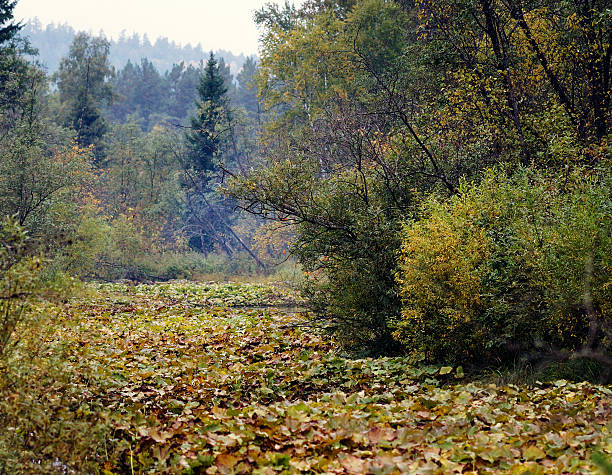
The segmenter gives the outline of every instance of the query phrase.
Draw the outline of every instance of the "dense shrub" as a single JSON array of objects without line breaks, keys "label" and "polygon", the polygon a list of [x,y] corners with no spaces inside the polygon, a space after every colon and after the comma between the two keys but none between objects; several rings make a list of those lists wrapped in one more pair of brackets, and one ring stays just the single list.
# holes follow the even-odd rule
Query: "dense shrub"
[{"label": "dense shrub", "polygon": [[[85,381],[89,389],[101,375],[92,371],[85,373],[77,360],[67,357],[71,342],[61,338],[61,332],[73,327],[73,323],[65,318],[65,308],[49,300],[30,297],[28,305],[21,314],[20,320],[10,344],[10,350],[0,361],[0,423],[4,429],[0,434],[0,473],[19,473],[38,474],[61,473],[99,473],[104,460],[113,449],[113,436],[107,409],[103,402],[91,398],[91,393],[78,383]],[[37,289],[39,298],[47,289]]]},{"label": "dense shrub", "polygon": [[45,271],[46,277],[52,277],[67,272],[85,279],[113,281],[123,279],[142,281],[211,277],[223,279],[231,276],[260,274],[262,270],[246,252],[237,252],[230,256],[217,252],[206,254],[199,252],[189,251],[180,233],[174,236],[174,243],[159,237],[160,231],[152,227],[146,228],[131,218],[121,215],[109,221],[91,211],[86,211],[79,221],[73,224],[71,239],[61,248],[49,253],[49,258]]},{"label": "dense shrub", "polygon": [[157,255],[144,255],[134,261],[139,267],[143,273],[159,280],[176,279],[193,279],[210,278],[223,280],[233,276],[246,275],[254,275],[261,271],[256,262],[246,253],[236,253],[231,256],[217,252],[206,254],[193,252],[168,252]]},{"label": "dense shrub", "polygon": [[[345,347],[363,354],[393,353],[399,345],[392,337],[388,324],[390,318],[399,315],[400,301],[394,276],[400,244],[399,233],[403,219],[414,214],[422,194],[417,191],[413,175],[406,174],[391,182],[381,178],[382,171],[369,158],[367,166],[346,163],[351,159],[343,156],[328,165],[336,171],[332,173],[307,158],[279,160],[269,166],[260,168],[245,181],[233,183],[232,194],[244,200],[252,200],[255,204],[251,210],[270,220],[279,220],[282,226],[292,225],[295,232],[291,250],[306,273],[306,296],[317,321],[336,336],[338,342]],[[394,157],[397,169],[407,168],[408,153]],[[338,142],[350,139],[338,137]]]},{"label": "dense shrub", "polygon": [[458,195],[445,202],[432,199],[425,206],[425,219],[404,226],[398,278],[403,305],[401,318],[396,322],[394,336],[411,354],[427,360],[466,361],[494,361],[537,347],[574,350],[585,345],[611,347],[610,324],[612,320],[612,190],[609,171],[553,178],[528,170],[521,170],[509,178],[499,168],[487,172],[482,182],[474,186],[464,185]]},{"label": "dense shrub", "polygon": [[15,330],[27,314],[29,300],[32,294],[39,286],[39,277],[43,262],[40,258],[27,255],[27,235],[21,226],[11,218],[5,218],[0,224],[0,360],[6,357],[14,336]]},{"label": "dense shrub", "polygon": [[389,317],[400,314],[400,301],[397,295],[397,285],[392,275],[396,265],[396,253],[400,245],[398,237],[399,220],[394,220],[387,216],[380,216],[377,220],[367,221],[372,216],[361,210],[346,216],[347,221],[352,220],[355,238],[338,240],[335,232],[321,233],[315,226],[302,226],[301,245],[295,251],[307,273],[305,294],[316,314],[321,317],[325,327],[333,332],[339,343],[351,350],[365,355],[374,354],[393,354],[399,349],[391,334],[388,324]]}]

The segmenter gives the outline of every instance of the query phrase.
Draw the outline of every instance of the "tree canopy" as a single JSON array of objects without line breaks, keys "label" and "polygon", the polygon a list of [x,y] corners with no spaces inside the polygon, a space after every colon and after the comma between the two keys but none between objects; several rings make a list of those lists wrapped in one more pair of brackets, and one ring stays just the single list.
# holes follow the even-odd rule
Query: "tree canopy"
[{"label": "tree canopy", "polygon": [[0,47],[4,45],[15,37],[19,31],[23,28],[23,25],[13,22],[14,16],[13,11],[16,5],[16,0],[0,0]]}]

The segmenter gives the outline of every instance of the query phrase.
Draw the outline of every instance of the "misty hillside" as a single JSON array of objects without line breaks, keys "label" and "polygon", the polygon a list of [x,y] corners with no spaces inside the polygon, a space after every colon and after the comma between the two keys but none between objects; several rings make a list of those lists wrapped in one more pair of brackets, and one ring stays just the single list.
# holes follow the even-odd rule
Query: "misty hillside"
[{"label": "misty hillside", "polygon": [[[142,58],[147,58],[153,63],[157,70],[163,73],[171,69],[173,64],[183,61],[187,64],[197,63],[208,57],[209,51],[203,48],[201,44],[194,46],[190,44],[184,45],[179,44],[166,38],[158,38],[152,42],[146,35],[141,36],[136,33],[130,36],[124,34],[118,39],[111,39],[110,61],[115,68],[120,69],[129,61],[133,63],[139,63]],[[28,37],[33,47],[38,48],[40,61],[45,65],[51,74],[58,69],[60,59],[68,53],[69,47],[77,31],[72,27],[66,24],[50,24],[45,26],[37,19],[29,20],[22,31],[24,36]],[[217,50],[216,56],[224,59],[225,63],[230,66],[231,71],[234,75],[239,71],[246,58],[243,54],[236,55],[231,52],[223,50]]]}]

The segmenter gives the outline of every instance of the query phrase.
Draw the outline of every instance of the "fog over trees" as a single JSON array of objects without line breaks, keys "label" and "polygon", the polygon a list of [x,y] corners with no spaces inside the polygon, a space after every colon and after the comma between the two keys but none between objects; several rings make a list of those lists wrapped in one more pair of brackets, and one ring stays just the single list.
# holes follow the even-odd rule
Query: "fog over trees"
[{"label": "fog over trees", "polygon": [[[147,58],[155,67],[162,74],[168,71],[177,63],[196,64],[206,58],[209,52],[204,45],[179,44],[167,38],[150,38],[146,35],[141,35],[137,33],[129,34],[125,32],[118,38],[110,39],[110,63],[117,69],[123,68],[128,61],[139,63],[142,58]],[[50,24],[44,25],[35,17],[27,21],[22,31],[24,36],[28,37],[33,47],[38,50],[40,59],[50,73],[57,71],[61,60],[68,52],[71,43],[78,32],[68,24]],[[216,56],[224,59],[235,75],[239,71],[246,58],[243,54],[235,54],[230,51],[218,50]],[[105,36],[99,32],[96,32],[94,36]]]}]

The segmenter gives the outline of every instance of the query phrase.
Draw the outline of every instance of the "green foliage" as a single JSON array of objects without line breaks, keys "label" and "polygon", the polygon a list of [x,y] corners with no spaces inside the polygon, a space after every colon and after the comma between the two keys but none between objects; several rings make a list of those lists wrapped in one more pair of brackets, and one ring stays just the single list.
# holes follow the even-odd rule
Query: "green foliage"
[{"label": "green foliage", "polygon": [[395,3],[372,0],[331,6],[325,2],[314,3],[298,12],[285,11],[282,15],[293,15],[293,24],[278,24],[278,10],[271,8],[260,23],[266,25],[258,80],[264,105],[271,111],[262,144],[264,158],[258,170],[236,181],[235,195],[242,199],[246,209],[262,216],[296,226],[295,254],[311,277],[309,289],[313,306],[346,345],[364,351],[392,351],[398,347],[390,336],[388,322],[398,315],[400,306],[393,274],[399,242],[397,235],[402,219],[413,217],[423,196],[444,187],[453,192],[458,174],[470,174],[472,170],[457,170],[454,164],[441,161],[436,152],[423,147],[415,131],[427,127],[427,114],[411,105],[418,98],[435,100],[431,86],[439,81],[437,68],[426,68],[420,49],[415,46],[417,29],[415,17]]},{"label": "green foliage", "polygon": [[221,129],[226,128],[228,120],[228,103],[226,95],[228,91],[218,63],[211,53],[198,85],[199,100],[196,115],[191,120],[191,130],[186,136],[189,147],[191,165],[199,172],[205,172],[213,170],[216,166],[214,161],[219,152],[222,135]]},{"label": "green foliage", "polygon": [[[311,1],[300,8],[268,6],[256,13],[256,21],[263,29],[258,85],[267,120],[260,143],[262,159],[258,169],[237,178],[233,193],[249,211],[282,224],[296,224],[295,252],[307,271],[315,271],[314,306],[349,344],[386,341],[371,334],[389,335],[388,323],[399,316],[393,276],[393,255],[399,246],[393,234],[403,220],[419,219],[417,202],[423,198],[442,201],[458,192],[461,181],[477,182],[487,168],[501,164],[511,174],[521,166],[547,170],[551,195],[563,196],[565,176],[590,170],[575,171],[573,167],[595,166],[606,161],[609,99],[609,12],[599,0],[583,10],[570,2],[545,1],[537,3],[439,0],[397,1],[363,0],[340,2]],[[577,297],[582,280],[568,274],[584,276],[584,258],[590,253],[576,242],[549,244],[557,251],[541,250],[547,261],[524,257],[507,263],[502,252],[532,252],[531,241],[515,235],[520,228],[539,236],[529,220],[533,213],[545,220],[539,206],[550,206],[544,196],[514,220],[506,249],[503,236],[480,235],[480,227],[470,228],[470,216],[457,217],[455,223],[436,215],[423,224],[423,233],[445,239],[421,239],[431,247],[416,263],[424,272],[435,260],[435,249],[444,255],[436,278],[410,281],[424,307],[409,318],[424,319],[420,332],[400,337],[409,347],[423,345],[429,340],[442,348],[445,336],[453,356],[441,349],[427,358],[488,357],[498,349],[538,337],[552,337],[543,344],[572,348],[585,341],[584,314]],[[531,274],[542,271],[546,274],[549,318],[573,326],[533,335],[523,330],[536,322],[542,290],[537,288],[543,277]],[[570,226],[572,218],[579,223],[580,205],[561,204],[562,198],[554,198],[562,210],[556,218]],[[456,323],[440,325],[422,315],[422,311]],[[584,225],[593,229],[591,208],[585,204]],[[492,295],[481,292],[481,280],[492,280]],[[489,261],[497,261],[504,275],[493,275]],[[465,321],[483,318],[473,334]],[[567,288],[550,276],[558,271],[569,284]],[[457,349],[457,333],[468,337]],[[346,337],[348,328],[365,338]],[[569,307],[577,309],[573,318],[567,317]]]},{"label": "green foliage", "polygon": [[[19,333],[20,339],[13,347],[0,372],[0,421],[7,429],[0,437],[0,471],[4,473],[25,473],[39,474],[64,472],[69,467],[91,473],[97,471],[111,435],[103,403],[88,400],[87,392],[74,384],[82,375],[75,373],[74,362],[66,355],[64,342],[57,340],[58,322],[61,318],[61,306],[35,298],[29,304],[27,321],[23,322]],[[67,297],[65,288],[61,294]]]},{"label": "green foliage", "polygon": [[245,62],[241,70],[236,77],[239,86],[237,90],[237,103],[242,105],[251,116],[256,116],[260,111],[260,104],[257,95],[257,90],[255,82],[255,78],[257,71],[257,63],[254,57],[248,57]]},{"label": "green foliage", "polygon": [[[143,60],[136,68],[130,64],[113,80],[108,41],[82,33],[74,37],[70,50],[54,76],[59,90],[52,92],[43,71],[28,62],[27,55],[34,54],[22,42],[0,49],[0,152],[4,158],[0,163],[0,207],[6,213],[16,215],[31,237],[31,246],[52,260],[46,271],[51,276],[67,271],[84,277],[145,279],[192,275],[189,267],[156,265],[161,260],[177,260],[180,253],[186,250],[184,239],[199,238],[201,246],[192,246],[206,252],[222,251],[231,254],[249,245],[239,238],[229,219],[232,203],[214,191],[221,177],[208,174],[222,158],[233,168],[239,160],[243,165],[254,135],[247,113],[240,110],[236,114],[244,123],[230,122],[229,97],[245,96],[246,83],[236,89],[228,65],[214,59],[214,82],[224,97],[210,98],[203,81],[203,103],[214,104],[209,120],[199,130],[213,141],[215,150],[206,156],[205,171],[186,158],[185,138],[175,130],[158,124],[172,116],[183,123],[197,93],[197,81],[205,68],[180,65],[166,76],[160,75],[151,61]],[[257,66],[251,61],[245,82],[251,77]],[[109,124],[108,117],[118,119],[121,123]],[[184,170],[195,171],[195,176],[187,176]],[[236,137],[238,130],[245,138]]]},{"label": "green foliage", "polygon": [[550,348],[577,350],[586,345],[590,348],[610,348],[611,298],[610,278],[612,247],[611,183],[608,171],[585,176],[579,173],[567,177],[562,185],[557,178],[522,169],[508,179],[501,168],[487,171],[480,185],[463,185],[460,194],[445,202],[431,199],[426,205],[424,218],[404,227],[400,267],[397,276],[404,305],[394,335],[414,356],[431,360],[460,361],[498,361],[509,355],[531,350]]},{"label": "green foliage", "polygon": [[0,432],[0,472],[49,473],[55,471],[129,473],[196,473],[210,466],[209,471],[259,473],[269,471],[379,473],[461,472],[498,473],[509,470],[536,473],[545,465],[552,472],[588,472],[592,467],[589,457],[596,450],[609,453],[610,388],[585,383],[575,384],[560,380],[531,387],[467,382],[460,367],[411,366],[406,357],[349,359],[344,356],[332,340],[307,328],[308,318],[278,307],[300,303],[299,296],[279,285],[179,282],[153,285],[102,284],[89,286],[89,292],[54,310],[56,324],[43,333],[43,345],[36,335],[22,347],[34,357],[20,359],[20,376],[10,387],[0,385],[0,422],[8,429]]},{"label": "green foliage", "polygon": [[155,123],[156,115],[165,108],[164,85],[164,80],[150,60],[143,58],[139,64],[134,65],[130,62],[117,74],[113,81],[114,86],[115,102],[110,109],[115,119],[125,123],[129,115],[137,115],[143,119],[143,130],[150,130]]},{"label": "green foliage", "polygon": [[108,79],[114,74],[108,59],[110,44],[103,38],[96,38],[84,33],[78,33],[71,44],[68,56],[62,59],[56,78],[61,100],[65,111],[67,125],[73,128],[76,133],[76,140],[79,146],[84,147],[94,146],[94,153],[99,160],[102,156],[101,141],[106,129],[106,125],[101,113],[101,106],[111,101],[112,97],[111,89]]},{"label": "green foliage", "polygon": [[107,40],[100,37],[93,37],[85,33],[78,33],[72,43],[68,54],[62,61],[57,76],[58,87],[63,100],[76,100],[82,93],[96,101],[107,101],[111,99],[111,90],[108,80],[112,74],[112,70],[108,60],[110,46]]},{"label": "green foliage", "polygon": [[[236,177],[230,192],[241,200],[244,208],[269,220],[276,220],[279,226],[293,225],[296,234],[292,249],[309,276],[308,291],[313,309],[347,346],[365,352],[392,352],[398,347],[391,337],[387,322],[400,311],[393,272],[399,242],[398,233],[402,216],[412,216],[424,191],[435,187],[427,176],[416,171],[418,153],[398,134],[401,126],[397,116],[379,112],[389,108],[384,89],[374,75],[397,76],[404,66],[403,55],[410,40],[411,20],[395,3],[372,0],[351,5],[347,1],[332,10],[326,2],[319,2],[295,13],[288,7],[282,12],[272,7],[258,15],[261,23],[266,25],[258,81],[268,120],[261,142],[262,158],[256,170]],[[283,21],[285,15],[293,15],[293,25]]]},{"label": "green foliage", "polygon": [[591,458],[593,462],[600,470],[603,475],[612,475],[612,463],[609,457],[607,457],[600,452],[593,452]]},{"label": "green foliage", "polygon": [[171,70],[166,73],[165,78],[169,92],[167,102],[167,113],[170,117],[174,117],[183,121],[193,113],[196,106],[197,95],[197,88],[201,75],[201,65],[199,69],[190,64],[180,63],[173,66]]},{"label": "green foliage", "polygon": [[321,233],[320,228],[306,223],[299,226],[300,241],[293,251],[303,266],[307,277],[305,290],[314,311],[325,316],[325,326],[336,334],[337,338],[347,347],[361,353],[393,354],[397,349],[388,326],[388,319],[399,312],[400,304],[396,294],[396,286],[391,277],[396,264],[395,253],[399,246],[397,223],[389,216],[381,215],[376,220],[372,219],[373,210],[361,208],[347,200],[344,207],[336,207],[337,213],[344,213],[343,220],[348,223],[353,238],[346,238],[344,232],[331,230]]},{"label": "green foliage", "polygon": [[[147,247],[137,246],[133,255],[128,258],[114,254],[114,259],[107,254],[102,254],[97,262],[97,267],[85,275],[108,281],[113,281],[119,279],[130,279],[136,281],[164,281],[176,279],[203,280],[217,280],[224,281],[229,279],[266,280],[300,281],[302,273],[291,265],[284,265],[262,269],[247,252],[235,253],[230,257],[223,253],[211,253],[205,254],[193,251],[165,251],[154,253],[147,252]],[[133,239],[137,235],[129,232],[124,235]],[[115,249],[110,253],[117,253]]]},{"label": "green foliage", "polygon": [[[42,266],[42,259],[35,257],[28,257],[27,252],[27,235],[15,220],[10,218],[6,218],[1,222],[0,235],[0,364],[4,362],[15,336],[15,331],[18,326],[27,315],[29,302],[33,294],[39,286],[39,278]],[[1,373],[3,365],[0,365]]]},{"label": "green foliage", "polygon": [[[246,114],[231,108],[230,95],[235,88],[229,69],[211,53],[200,79],[196,114],[191,119],[191,128],[185,135],[185,152],[180,156],[183,168],[181,180],[185,190],[185,228],[187,232],[189,246],[202,252],[221,251],[231,257],[237,250],[246,252],[262,267],[264,266],[245,241],[233,227],[236,215],[232,210],[234,203],[219,192],[227,172],[231,175],[238,169],[245,169],[245,160],[252,148],[249,139],[251,135]],[[242,139],[238,135],[238,129],[242,134]]]},{"label": "green foliage", "polygon": [[[87,182],[90,165],[88,152],[62,143],[62,136],[56,138],[51,135],[53,131],[41,131],[49,133],[46,143],[40,135],[41,130],[34,126],[34,130],[24,127],[14,130],[9,134],[12,140],[0,143],[4,158],[0,166],[0,203],[5,213],[16,215],[20,224],[26,226],[32,237],[38,239],[43,243],[62,231],[63,219],[77,208],[77,203],[69,201],[77,199],[80,186]],[[59,143],[53,143],[55,138]]]},{"label": "green foliage", "polygon": [[13,11],[16,4],[16,0],[0,0],[0,47],[5,45],[8,42],[12,40],[23,27],[23,25],[13,22],[14,15]]},{"label": "green foliage", "polygon": [[588,381],[595,383],[609,383],[612,377],[605,365],[595,360],[588,358],[575,358],[567,361],[559,362],[552,362],[533,372],[536,379],[547,381],[562,379],[575,382]]},{"label": "green foliage", "polygon": [[24,59],[24,55],[33,51],[28,47],[27,41],[15,40],[7,47],[0,48],[0,108],[3,112],[0,116],[0,129],[4,133],[13,126],[25,123],[39,112],[39,105],[35,102],[46,88],[46,80],[44,72]]},{"label": "green foliage", "polygon": [[[252,209],[269,219],[279,219],[286,224],[294,224],[297,235],[292,251],[298,258],[307,276],[307,290],[313,308],[324,320],[328,329],[334,331],[345,345],[362,351],[391,352],[395,346],[387,324],[389,318],[397,314],[400,306],[393,275],[396,264],[396,252],[400,244],[398,235],[401,212],[410,213],[414,197],[404,192],[399,186],[409,187],[410,181],[390,185],[380,181],[375,167],[365,166],[359,168],[360,157],[340,157],[337,164],[332,161],[326,171],[306,158],[279,161],[252,174],[249,181],[234,184],[233,192],[253,203],[262,203],[263,207]],[[402,211],[386,206],[393,197],[403,207]],[[344,130],[338,130],[341,139],[360,141],[363,137],[343,137]],[[329,172],[342,168],[342,173]]]},{"label": "green foliage", "polygon": [[[121,35],[117,38],[110,38],[110,61],[115,70],[121,70],[130,62],[134,65],[139,64],[142,58],[146,58],[153,63],[162,75],[173,70],[179,60],[186,65],[197,64],[210,53],[200,45],[180,44],[167,38],[161,37],[152,42],[147,36],[135,32],[129,35]],[[23,28],[23,35],[28,37],[34,47],[38,50],[41,61],[46,64],[50,73],[56,72],[64,54],[69,50],[70,45],[77,33],[73,27],[65,23],[52,23],[44,25],[36,18],[28,19]],[[225,60],[226,64],[231,64],[233,68],[239,69],[245,60],[244,54],[236,54],[226,50],[217,50],[214,55]]]},{"label": "green foliage", "polygon": [[[0,140],[0,152],[3,158],[0,162],[0,207],[3,213],[15,216],[19,224],[27,231],[29,238],[28,251],[29,255],[42,254],[52,260],[63,259],[65,248],[79,240],[78,230],[80,221],[85,220],[84,203],[87,188],[92,180],[90,151],[81,149],[72,143],[68,132],[49,121],[44,97],[39,89],[45,89],[45,80],[30,67],[25,72],[31,78],[30,89],[24,93],[27,97],[29,114],[13,115],[13,119],[7,126]],[[67,270],[56,265],[58,270]]]},{"label": "green foliage", "polygon": [[[112,80],[114,100],[107,111],[116,122],[126,123],[131,118],[138,117],[142,130],[149,131],[159,122],[164,119],[166,113],[177,120],[183,120],[187,115],[187,110],[191,108],[195,100],[198,71],[193,65],[186,67],[182,64],[176,65],[165,77],[159,73],[152,62],[145,58],[138,64],[127,63],[123,69],[119,70]],[[171,90],[176,95],[171,95]],[[176,97],[180,95],[185,97]]]},{"label": "green foliage", "polygon": [[[205,73],[206,61],[201,60],[196,64],[182,62],[175,65],[163,75],[157,70],[153,61],[144,58],[138,63],[128,62],[111,81],[113,88],[113,102],[106,110],[108,116],[116,122],[125,123],[131,120],[137,120],[143,131],[150,131],[154,126],[170,122],[187,126],[190,118],[197,112],[198,88],[202,77]],[[255,58],[248,57],[237,75],[238,85],[235,84],[229,67],[221,57],[218,62],[218,72],[227,90],[227,96],[235,107],[244,107],[254,119],[258,112],[257,91],[248,85],[257,69]]]},{"label": "green foliage", "polygon": [[273,267],[265,271],[245,252],[236,252],[230,257],[223,253],[213,252],[205,254],[188,250],[186,244],[179,238],[173,242],[167,242],[151,227],[142,224],[132,217],[123,214],[112,220],[107,220],[95,215],[89,210],[85,210],[75,228],[72,241],[54,254],[45,272],[50,277],[63,272],[69,272],[82,278],[109,281],[128,279],[136,281],[164,281],[174,279],[218,279],[260,277],[270,276],[278,270]]},{"label": "green foliage", "polygon": [[254,20],[256,24],[267,27],[269,30],[278,29],[285,31],[290,31],[295,25],[297,12],[295,7],[287,1],[286,1],[282,7],[278,4],[274,3],[269,3],[254,13]]}]

